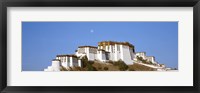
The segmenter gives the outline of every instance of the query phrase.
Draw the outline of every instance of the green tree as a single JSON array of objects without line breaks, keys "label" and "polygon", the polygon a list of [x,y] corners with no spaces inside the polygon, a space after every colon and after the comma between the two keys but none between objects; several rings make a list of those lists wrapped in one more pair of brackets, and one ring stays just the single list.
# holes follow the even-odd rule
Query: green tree
[{"label": "green tree", "polygon": [[96,70],[91,64],[87,64],[87,70],[90,71],[96,71]]},{"label": "green tree", "polygon": [[84,58],[83,56],[81,60],[83,64],[83,68],[84,68],[88,71],[96,71],[96,68],[95,68],[91,65],[95,62],[89,61],[88,60],[87,56],[84,56]]},{"label": "green tree", "polygon": [[128,69],[128,65],[125,65],[127,64],[123,62],[125,61],[119,60],[116,62],[114,62],[114,65],[119,67],[120,72],[121,71],[124,71]]},{"label": "green tree", "polygon": [[84,58],[83,56],[81,60],[83,68],[85,68],[86,67],[88,63],[88,59],[87,56],[84,56]]}]

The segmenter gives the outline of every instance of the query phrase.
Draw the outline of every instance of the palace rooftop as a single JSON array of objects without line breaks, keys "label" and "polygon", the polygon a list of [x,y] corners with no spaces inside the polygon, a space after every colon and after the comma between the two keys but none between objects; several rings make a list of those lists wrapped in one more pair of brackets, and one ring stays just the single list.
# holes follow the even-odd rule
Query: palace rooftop
[{"label": "palace rooftop", "polygon": [[123,42],[109,41],[101,41],[103,42],[98,42],[98,46],[103,46],[112,45],[119,44],[120,45],[124,45],[134,48],[134,46],[128,42]]}]

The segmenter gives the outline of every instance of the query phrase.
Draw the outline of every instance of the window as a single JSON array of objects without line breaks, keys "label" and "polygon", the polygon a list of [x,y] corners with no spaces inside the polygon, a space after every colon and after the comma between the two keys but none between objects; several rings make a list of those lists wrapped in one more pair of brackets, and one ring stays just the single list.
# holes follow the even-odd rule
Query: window
[{"label": "window", "polygon": [[117,51],[120,51],[120,45],[117,45]]},{"label": "window", "polygon": [[67,57],[67,61],[70,62],[70,57]]}]

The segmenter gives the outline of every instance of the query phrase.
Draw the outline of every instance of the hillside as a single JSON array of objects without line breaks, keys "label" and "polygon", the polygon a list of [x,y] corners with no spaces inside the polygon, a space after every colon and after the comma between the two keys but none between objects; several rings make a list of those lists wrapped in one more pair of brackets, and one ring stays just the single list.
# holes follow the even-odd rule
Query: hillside
[{"label": "hillside", "polygon": [[103,63],[98,61],[89,61],[83,60],[83,68],[78,67],[74,67],[66,69],[65,68],[61,68],[62,71],[155,71],[155,69],[149,67],[136,63],[135,63],[132,65],[127,65],[122,61],[118,60],[120,61],[114,61],[116,62],[111,61]]},{"label": "hillside", "polygon": [[132,65],[129,65],[129,71],[156,71],[156,69],[146,66],[136,63]]}]

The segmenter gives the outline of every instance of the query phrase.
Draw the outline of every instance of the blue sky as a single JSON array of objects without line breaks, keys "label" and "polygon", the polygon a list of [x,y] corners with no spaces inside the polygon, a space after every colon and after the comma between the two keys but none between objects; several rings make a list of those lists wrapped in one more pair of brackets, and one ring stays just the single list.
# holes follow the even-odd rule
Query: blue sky
[{"label": "blue sky", "polygon": [[146,52],[147,56],[155,56],[157,62],[164,64],[168,67],[178,68],[178,22],[22,22],[22,71],[41,71],[51,65],[51,60],[55,58],[57,54],[74,54],[78,46],[86,45],[97,46],[98,42],[103,41],[123,41],[121,42],[127,41],[134,45],[136,52]]}]

